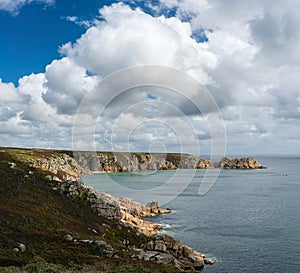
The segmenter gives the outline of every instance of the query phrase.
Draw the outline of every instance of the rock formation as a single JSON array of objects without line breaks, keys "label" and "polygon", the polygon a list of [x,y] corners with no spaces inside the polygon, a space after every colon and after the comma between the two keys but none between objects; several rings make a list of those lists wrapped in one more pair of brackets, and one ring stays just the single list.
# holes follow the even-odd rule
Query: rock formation
[{"label": "rock formation", "polygon": [[[171,213],[171,209],[161,209],[156,201],[151,202],[144,206],[134,200],[127,198],[116,198],[103,192],[94,189],[82,183],[74,181],[72,182],[67,181],[65,182],[56,182],[58,186],[53,190],[58,190],[61,194],[65,194],[71,198],[77,198],[79,197],[100,215],[110,219],[114,219],[118,220],[120,225],[133,228],[138,234],[142,233],[147,236],[150,236],[148,242],[132,249],[136,252],[131,257],[135,259],[164,264],[174,264],[180,270],[187,270],[192,271],[201,269],[206,264],[213,264],[214,262],[208,259],[202,254],[189,247],[183,245],[178,241],[167,235],[161,236],[156,234],[164,227],[141,219],[141,217],[151,217],[152,214]],[[78,243],[99,244],[105,245],[105,257],[114,257],[114,251],[112,247],[106,243],[86,240],[82,240]],[[67,241],[74,241],[70,235],[63,238]],[[154,235],[158,236],[150,237]]]},{"label": "rock formation", "polygon": [[174,263],[177,268],[181,270],[191,270],[189,271],[197,270],[201,270],[205,264],[213,264],[214,262],[208,259],[202,254],[196,251],[189,247],[183,245],[177,240],[167,235],[161,236],[156,236],[145,245],[142,245],[142,248],[138,249],[134,249],[137,253],[132,257],[140,259],[138,260],[153,261],[159,263]]},{"label": "rock formation", "polygon": [[[74,155],[70,152],[32,149],[11,149],[3,148],[1,151],[3,160],[10,159],[5,163],[11,172],[20,172],[19,177],[26,180],[38,174],[34,181],[39,180],[42,174],[42,182],[52,188],[52,192],[65,196],[69,200],[74,200],[85,206],[99,217],[111,221],[110,226],[119,230],[123,237],[129,232],[136,238],[143,238],[134,243],[126,238],[121,240],[125,253],[131,253],[131,259],[162,264],[171,264],[181,271],[193,271],[201,269],[204,265],[214,263],[202,254],[186,246],[169,236],[160,236],[159,231],[164,227],[148,221],[143,218],[164,213],[171,213],[170,209],[162,209],[156,200],[143,205],[129,198],[117,198],[86,185],[80,181],[80,175],[89,174],[94,171],[117,172],[122,172],[152,170],[174,170],[178,168],[212,168],[235,169],[249,169],[264,168],[252,158],[244,158],[238,159],[224,158],[219,162],[215,163],[195,156],[178,154],[118,153],[100,152],[96,154],[89,152],[81,152]],[[73,235],[68,234],[63,237],[65,242],[92,246],[100,249],[100,254],[107,258],[118,258],[121,251],[116,249],[110,243],[103,240],[93,240],[81,238],[77,238]],[[11,250],[15,253],[26,252],[27,247],[22,242]],[[93,233],[98,234],[97,230],[89,228]]]},{"label": "rock formation", "polygon": [[170,213],[171,209],[163,209],[159,207],[158,202],[154,201],[149,203],[145,206],[129,198],[116,198],[108,194],[77,181],[55,181],[55,185],[52,189],[73,198],[79,198],[89,205],[89,207],[100,215],[110,219],[118,219],[122,224],[131,226],[133,228],[138,232],[142,233],[149,236],[157,234],[163,227],[163,226],[151,223],[151,222],[141,219],[141,217],[150,217],[154,214]]},{"label": "rock formation", "polygon": [[101,152],[94,153],[92,152],[75,152],[74,156],[79,166],[83,169],[94,172],[131,172],[151,170],[166,170],[187,169],[205,169],[209,168],[240,169],[246,169],[264,168],[256,161],[252,157],[235,159],[225,157],[219,162],[215,162],[192,155],[182,154],[139,153]]},{"label": "rock formation", "polygon": [[239,158],[232,158],[224,157],[220,162],[216,164],[216,168],[217,167],[224,169],[261,169],[266,167],[261,166],[260,163],[259,163],[251,157],[243,158],[237,159]]},{"label": "rock formation", "polygon": [[[141,217],[150,217],[154,214],[171,213],[170,209],[161,209],[155,200],[144,205],[128,198],[116,198],[99,190],[94,189],[77,180],[81,170],[70,156],[64,153],[56,152],[48,152],[25,150],[8,150],[1,151],[0,158],[1,168],[1,174],[7,176],[1,185],[2,189],[11,185],[14,180],[17,186],[10,190],[6,195],[7,200],[11,203],[10,196],[20,197],[24,205],[28,206],[31,215],[43,213],[52,218],[52,208],[55,222],[60,221],[57,217],[63,210],[63,204],[69,206],[68,212],[72,214],[71,202],[76,210],[83,206],[86,212],[99,217],[99,224],[93,224],[92,227],[87,226],[81,235],[76,232],[64,234],[64,231],[55,228],[47,229],[48,225],[43,226],[48,220],[42,218],[36,220],[36,216],[27,221],[25,215],[21,217],[21,225],[25,220],[25,228],[30,227],[29,237],[39,233],[35,233],[35,229],[46,228],[47,236],[51,233],[57,239],[62,231],[62,247],[70,246],[69,249],[80,248],[84,249],[85,253],[95,253],[96,257],[111,259],[130,259],[134,261],[143,260],[143,263],[149,263],[169,265],[180,271],[194,271],[203,267],[205,263],[205,259],[203,255],[183,245],[178,241],[168,236],[159,236],[158,233],[163,227],[145,220]],[[36,247],[28,236],[24,241],[11,243],[11,255],[21,254],[30,255],[32,249]],[[46,198],[55,199],[56,208],[52,207],[52,201],[44,207],[39,207],[39,202],[35,203],[36,209],[31,211],[31,204],[33,195],[33,200]],[[72,221],[80,221],[75,217],[85,217],[76,213]],[[64,226],[65,212],[61,222]],[[7,241],[7,235],[1,238]],[[32,190],[32,197],[27,194]],[[74,227],[65,226],[68,230]],[[98,239],[92,239],[92,234]],[[27,196],[30,201],[26,204]],[[5,261],[9,264],[9,257]],[[67,181],[66,178],[75,178]],[[88,237],[84,237],[88,231]],[[90,225],[89,219],[86,223]],[[14,206],[10,209],[14,211]],[[34,220],[36,224],[32,225]]]}]

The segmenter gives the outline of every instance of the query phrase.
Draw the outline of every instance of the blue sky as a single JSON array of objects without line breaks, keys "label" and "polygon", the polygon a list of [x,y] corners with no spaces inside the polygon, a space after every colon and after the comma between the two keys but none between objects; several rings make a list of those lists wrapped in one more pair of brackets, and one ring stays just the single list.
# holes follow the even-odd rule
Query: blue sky
[{"label": "blue sky", "polygon": [[[56,0],[55,4],[49,5],[45,5],[38,2],[23,6],[18,10],[18,14],[12,14],[6,11],[1,11],[0,13],[1,37],[5,37],[5,42],[0,44],[0,58],[1,62],[0,73],[3,81],[9,82],[13,82],[17,85],[18,79],[23,76],[32,73],[36,73],[43,72],[45,68],[52,60],[61,57],[58,48],[69,41],[74,42],[86,31],[86,26],[76,24],[67,20],[67,17],[77,17],[81,20],[85,20],[90,21],[99,16],[98,10],[105,5],[110,5],[115,2],[121,1],[101,0],[92,0],[88,1],[80,0],[75,1],[67,0]],[[134,8],[138,7],[150,14],[156,13],[147,7],[147,1],[127,1],[125,2]],[[174,9],[162,9],[156,12],[159,15],[164,14],[168,16],[174,15]],[[206,37],[200,29],[194,36],[199,41],[205,41]],[[150,1],[154,5],[160,1]]]},{"label": "blue sky", "polygon": [[81,0],[76,1],[66,0],[56,0],[55,4],[46,6],[40,3],[33,3],[22,7],[17,15],[4,11],[0,11],[0,34],[3,40],[0,44],[0,61],[1,59],[0,73],[2,80],[8,82],[13,81],[16,85],[19,78],[25,75],[42,72],[45,70],[45,66],[55,59],[60,57],[58,50],[59,46],[67,42],[74,41],[82,35],[86,29],[84,26],[80,26],[72,22],[67,21],[65,18],[69,16],[76,16],[84,20],[91,20],[99,15],[98,9],[105,5],[110,5],[113,1],[91,0],[87,1]]},{"label": "blue sky", "polygon": [[[26,0],[0,0],[0,146],[18,146],[73,149],[74,121],[80,117],[83,133],[87,128],[88,121],[93,120],[94,138],[99,150],[146,151],[153,148],[189,152],[197,154],[210,153],[213,133],[222,122],[226,130],[226,149],[229,154],[300,154],[300,56],[299,52],[300,34],[299,0],[276,1],[266,0],[241,1],[235,0],[145,0],[108,1]],[[204,95],[202,90],[195,91],[183,88],[174,92],[158,86],[149,86],[130,90],[116,96],[106,104],[106,100],[112,94],[99,89],[101,82],[119,70],[142,65],[161,66],[178,70],[195,79],[210,95]],[[95,91],[98,98],[99,109],[106,105],[102,112],[91,115],[86,109],[93,109],[94,104],[86,105],[82,113],[78,113],[81,104]],[[217,106],[214,110],[207,108],[197,109],[194,102],[205,102],[214,99]],[[85,135],[79,144],[83,147],[91,147],[93,140]],[[222,116],[221,123],[217,119]]]}]

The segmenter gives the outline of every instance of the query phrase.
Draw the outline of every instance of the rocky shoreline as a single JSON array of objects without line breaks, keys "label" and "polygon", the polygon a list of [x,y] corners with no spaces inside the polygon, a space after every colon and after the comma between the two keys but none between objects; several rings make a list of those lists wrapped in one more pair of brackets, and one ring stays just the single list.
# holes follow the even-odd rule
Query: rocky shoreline
[{"label": "rocky shoreline", "polygon": [[151,170],[165,170],[188,169],[203,169],[212,168],[235,169],[250,169],[265,168],[251,157],[243,158],[230,158],[226,157],[218,162],[213,162],[210,160],[191,155],[185,154],[142,153],[108,152],[74,152],[73,156],[80,167],[86,171],[95,172],[133,172]]},{"label": "rocky shoreline", "polygon": [[[99,257],[111,259],[118,259],[123,256],[133,261],[150,262],[156,264],[171,265],[179,271],[187,271],[191,272],[201,269],[207,264],[213,264],[214,262],[201,253],[183,245],[177,240],[169,236],[159,234],[164,227],[143,219],[153,215],[171,213],[170,208],[162,209],[155,200],[144,205],[128,198],[117,198],[80,182],[81,175],[90,175],[93,171],[102,172],[119,172],[151,170],[174,170],[180,168],[212,168],[235,169],[251,169],[264,168],[252,158],[233,159],[225,158],[216,163],[190,155],[168,154],[147,154],[109,153],[99,152],[98,154],[82,152],[73,157],[72,153],[67,151],[57,151],[33,149],[20,149],[0,148],[1,163],[12,173],[17,172],[21,173],[20,179],[25,181],[18,188],[25,190],[29,180],[38,181],[50,189],[53,198],[58,198],[58,195],[63,196],[72,201],[77,202],[86,207],[99,217],[108,221],[109,225],[103,224],[102,238],[76,238],[76,234],[65,234],[64,239],[67,243],[83,247],[87,246],[98,249]],[[105,234],[115,229],[114,234],[120,233],[120,238],[114,246],[111,242],[117,238],[106,239]],[[27,252],[15,247],[10,250],[17,252]],[[95,228],[89,228],[90,232],[100,233]],[[36,195],[41,190],[37,189]],[[19,244],[26,246],[21,241]],[[6,180],[15,178],[13,176]]]},{"label": "rocky shoreline", "polygon": [[[136,246],[128,246],[135,252],[130,258],[162,264],[173,264],[181,271],[187,270],[192,271],[198,270],[208,264],[210,265],[215,262],[207,258],[201,253],[194,250],[187,246],[181,244],[178,240],[166,235],[159,235],[159,231],[163,229],[163,226],[147,221],[141,219],[141,217],[150,217],[154,215],[170,213],[172,209],[163,209],[159,207],[158,202],[154,201],[148,203],[145,206],[129,198],[117,198],[88,186],[78,181],[67,181],[63,182],[56,182],[57,187],[53,189],[72,198],[81,198],[89,207],[100,215],[109,219],[113,219],[117,220],[121,230],[125,227],[133,228],[137,234],[143,234],[150,238],[147,243]],[[109,257],[115,257],[114,249],[108,245],[106,254]],[[80,243],[97,244],[107,245],[103,241],[99,243],[94,241],[84,240]],[[70,241],[74,241],[69,235],[66,239]],[[128,243],[125,239],[123,243],[126,246]]]}]

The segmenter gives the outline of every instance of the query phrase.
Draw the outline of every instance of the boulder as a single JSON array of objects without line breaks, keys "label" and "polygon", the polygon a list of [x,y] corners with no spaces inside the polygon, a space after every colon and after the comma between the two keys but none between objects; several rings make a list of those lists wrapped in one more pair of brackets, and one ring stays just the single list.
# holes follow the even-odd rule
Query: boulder
[{"label": "boulder", "polygon": [[72,239],[74,239],[72,235],[65,235],[64,238],[64,240],[70,242],[74,240]]},{"label": "boulder", "polygon": [[18,248],[20,252],[25,252],[26,250],[26,246],[24,244],[20,243],[19,243],[17,247]]}]

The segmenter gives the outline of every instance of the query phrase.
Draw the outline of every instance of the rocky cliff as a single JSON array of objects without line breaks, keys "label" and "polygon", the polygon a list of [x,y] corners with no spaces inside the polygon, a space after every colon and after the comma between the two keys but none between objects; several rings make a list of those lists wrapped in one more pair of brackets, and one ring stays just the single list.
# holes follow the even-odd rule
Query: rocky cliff
[{"label": "rocky cliff", "polygon": [[81,167],[75,160],[72,156],[72,153],[67,151],[60,151],[37,149],[27,149],[5,148],[0,148],[0,152],[3,154],[9,155],[12,159],[20,163],[28,168],[39,169],[49,174],[48,179],[51,180],[61,181],[70,180],[79,180],[82,175],[87,175],[92,173],[89,169]]},{"label": "rocky cliff", "polygon": [[[154,214],[171,213],[171,209],[162,209],[157,202],[153,201],[143,205],[128,198],[117,198],[84,184],[80,180],[80,176],[84,174],[90,174],[95,171],[116,172],[122,172],[152,170],[174,170],[178,168],[204,168],[247,169],[264,168],[252,158],[244,158],[238,159],[224,158],[219,162],[215,163],[195,156],[178,154],[118,153],[100,152],[96,153],[82,152],[74,154],[68,151],[56,151],[36,149],[22,149],[0,148],[0,266],[13,265],[19,266],[34,263],[38,260],[48,263],[75,264],[83,268],[83,263],[95,263],[102,271],[111,272],[118,272],[119,265],[124,263],[128,265],[127,270],[131,272],[167,272],[193,271],[201,269],[204,265],[213,263],[202,254],[182,244],[178,241],[168,236],[162,236],[158,233],[163,227],[143,219]],[[144,270],[151,267],[149,271]],[[110,267],[112,271],[106,269]]]},{"label": "rocky cliff", "polygon": [[215,162],[192,155],[182,154],[139,153],[101,152],[94,153],[90,152],[76,152],[75,155],[76,162],[84,169],[94,172],[132,172],[150,170],[175,170],[179,168],[182,169],[195,169],[218,168],[225,168],[223,169],[232,168],[241,169],[248,168],[252,169],[257,168],[264,168],[256,161],[250,157],[247,158],[233,159],[225,157],[219,162]]},{"label": "rocky cliff", "polygon": [[231,158],[225,157],[219,162],[215,162],[192,155],[183,154],[143,153],[107,152],[81,152],[59,151],[36,149],[23,149],[1,148],[14,156],[18,160],[27,166],[40,169],[49,172],[49,178],[57,181],[70,180],[79,180],[81,175],[88,175],[94,172],[131,172],[151,170],[166,170],[187,169],[202,169],[211,168],[234,169],[251,169],[264,168],[257,161],[250,157],[244,158]]},{"label": "rocky cliff", "polygon": [[[177,272],[183,271],[190,272],[203,268],[204,264],[213,264],[204,255],[182,244],[178,241],[168,236],[162,236],[157,233],[163,227],[140,218],[162,213],[170,213],[171,209],[161,209],[156,201],[143,205],[127,198],[116,198],[103,192],[92,188],[78,181],[80,174],[87,171],[78,166],[76,162],[67,152],[23,149],[9,149],[1,148],[0,153],[0,226],[1,230],[0,239],[0,271],[2,266],[25,266],[37,263],[57,263],[86,272],[85,264],[92,264],[98,269],[92,272]],[[13,268],[14,272],[19,272],[18,268]],[[122,270],[117,270],[122,264]],[[20,272],[27,272],[23,268]],[[127,265],[125,271],[123,265]]]}]

